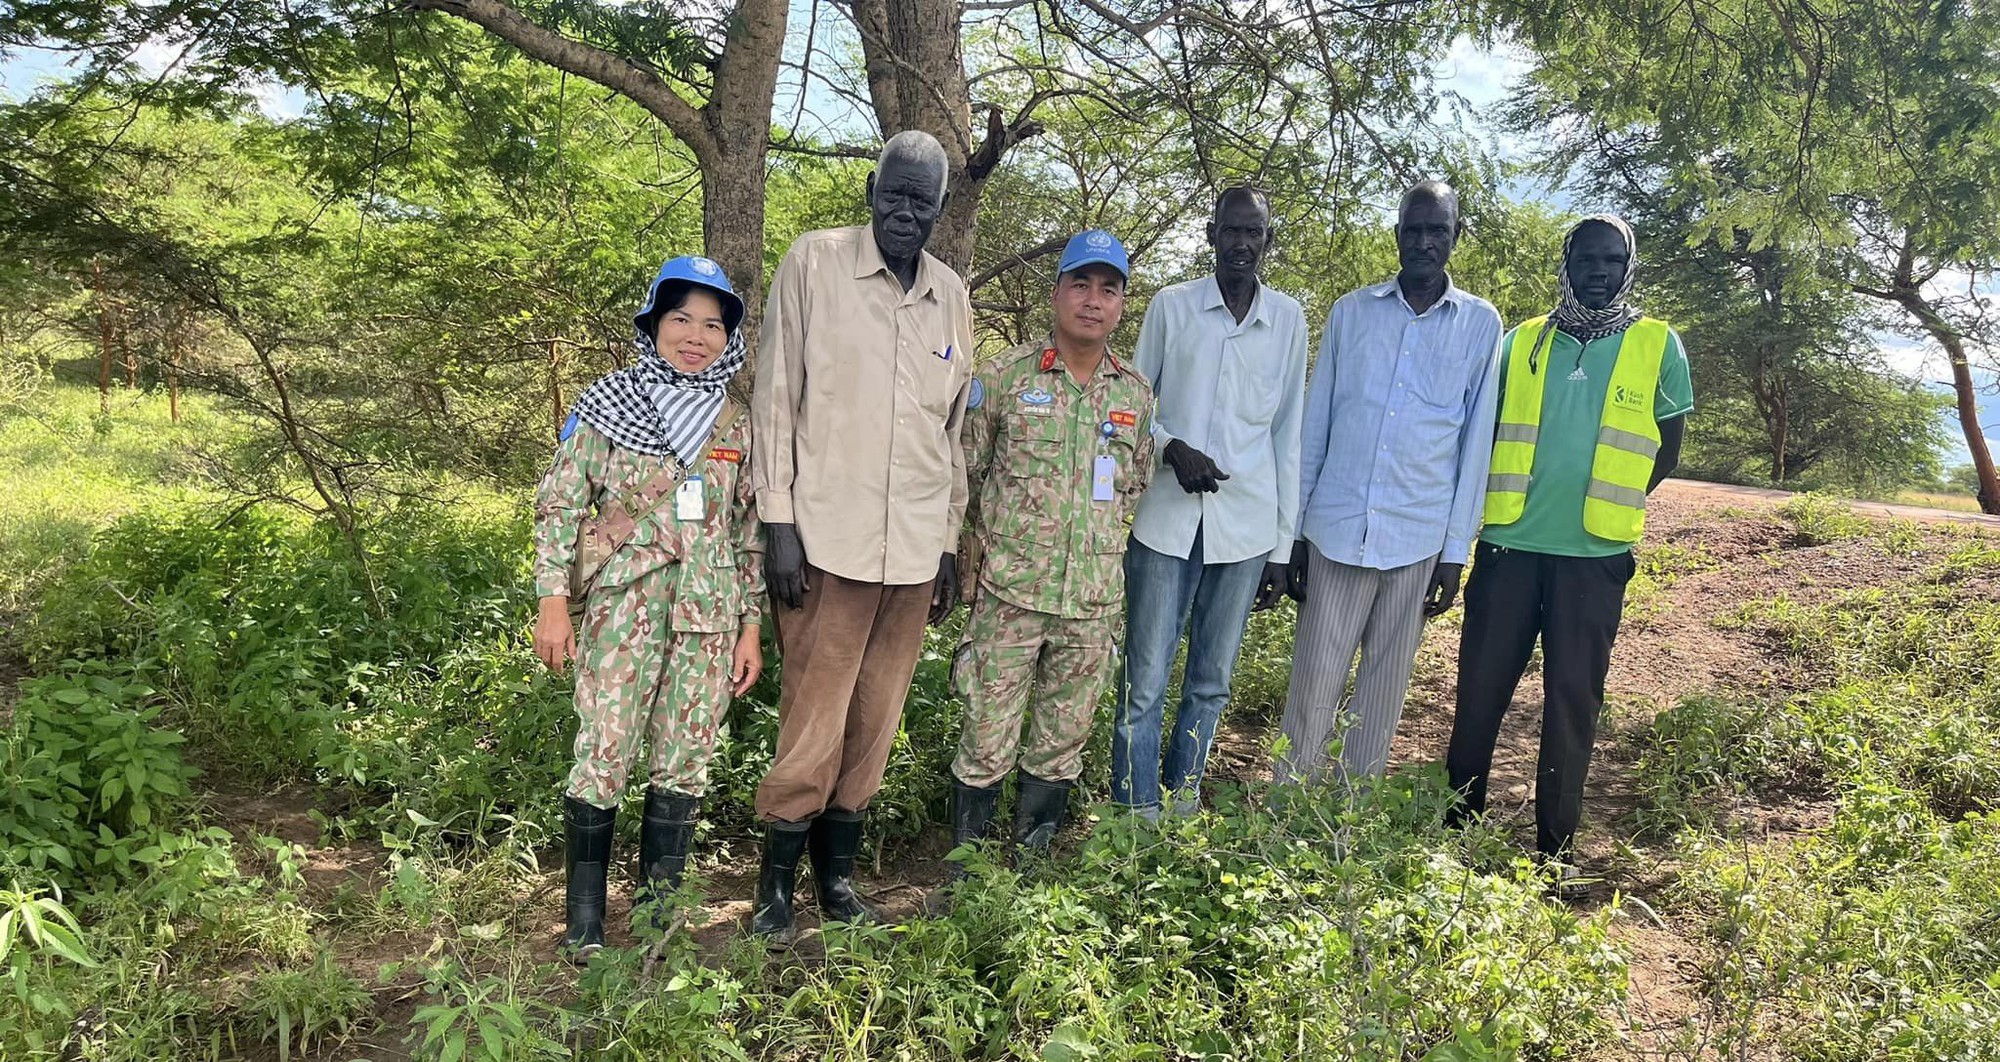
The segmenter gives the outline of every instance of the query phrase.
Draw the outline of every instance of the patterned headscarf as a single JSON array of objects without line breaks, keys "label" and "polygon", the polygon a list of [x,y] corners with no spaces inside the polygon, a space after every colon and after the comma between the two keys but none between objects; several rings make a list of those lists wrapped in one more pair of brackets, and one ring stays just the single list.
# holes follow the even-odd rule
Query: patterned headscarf
[{"label": "patterned headscarf", "polygon": [[[1612,214],[1598,214],[1585,218],[1572,227],[1563,242],[1559,272],[1559,303],[1544,325],[1531,353],[1531,372],[1551,331],[1558,328],[1583,344],[1624,331],[1644,315],[1628,301],[1634,282],[1637,267],[1636,238],[1630,227],[1622,218]],[[1619,234],[1624,242],[1627,254],[1627,266],[1621,282],[1607,305],[1599,310],[1583,306],[1574,293],[1568,268],[1569,252],[1578,233],[1592,223],[1604,224]]]},{"label": "patterned headscarf", "polygon": [[[1617,215],[1601,214],[1589,217],[1578,223],[1565,238],[1559,275],[1560,301],[1553,315],[1559,328],[1583,343],[1623,331],[1642,316],[1642,312],[1628,303],[1637,268],[1636,239],[1629,225]],[[1608,305],[1601,309],[1588,309],[1575,297],[1568,271],[1568,257],[1576,235],[1586,226],[1593,223],[1608,225],[1621,236],[1627,253],[1627,266],[1621,282]]]},{"label": "patterned headscarf", "polygon": [[661,356],[648,329],[636,324],[634,342],[639,355],[632,365],[601,377],[580,395],[574,407],[574,415],[619,445],[650,455],[671,456],[689,465],[699,458],[724,402],[728,383],[748,360],[740,329],[732,329],[724,352],[704,370],[690,375],[677,370]]}]

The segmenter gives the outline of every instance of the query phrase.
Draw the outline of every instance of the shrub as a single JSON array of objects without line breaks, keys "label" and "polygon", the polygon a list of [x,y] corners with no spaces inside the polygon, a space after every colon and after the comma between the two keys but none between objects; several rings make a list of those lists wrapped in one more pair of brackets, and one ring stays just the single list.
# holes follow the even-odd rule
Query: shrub
[{"label": "shrub", "polygon": [[1780,516],[1792,525],[1797,545],[1810,547],[1859,537],[1869,532],[1868,520],[1856,515],[1840,500],[1817,494],[1800,494],[1779,507]]},{"label": "shrub", "polygon": [[180,757],[181,734],[153,726],[161,708],[149,705],[155,691],[131,674],[101,663],[83,662],[66,667],[61,673],[25,682],[0,757],[10,782],[0,794],[0,842],[6,862],[72,885],[103,876],[123,876],[160,859],[175,812],[189,795],[188,782],[194,772]]},{"label": "shrub", "polygon": [[1217,792],[1217,811],[1154,826],[1123,815],[1105,820],[1059,865],[1005,869],[976,856],[947,919],[824,930],[826,962],[773,966],[756,950],[740,949],[702,966],[690,946],[669,953],[666,995],[636,979],[637,953],[608,953],[594,964],[577,1009],[608,1057],[807,1059],[1156,1058],[1289,1059],[1568,1056],[1604,1037],[1625,984],[1625,964],[1607,934],[1614,912],[1585,917],[1543,900],[1541,881],[1524,859],[1481,873],[1439,823],[1449,793],[1435,772],[1394,775],[1361,804],[1331,789],[1291,793],[1276,812],[1241,791]]}]

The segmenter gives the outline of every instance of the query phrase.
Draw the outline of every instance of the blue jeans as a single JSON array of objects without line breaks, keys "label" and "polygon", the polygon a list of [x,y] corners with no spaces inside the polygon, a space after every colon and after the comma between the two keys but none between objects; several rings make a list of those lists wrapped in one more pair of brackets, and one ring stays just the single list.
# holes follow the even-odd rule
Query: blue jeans
[{"label": "blue jeans", "polygon": [[[1125,665],[1112,742],[1112,795],[1115,802],[1148,814],[1158,813],[1162,798],[1162,779],[1181,807],[1195,803],[1219,718],[1229,698],[1232,671],[1263,574],[1264,556],[1228,563],[1204,564],[1199,528],[1187,560],[1159,553],[1131,539],[1125,561],[1128,618]],[[1164,698],[1182,632],[1191,628],[1181,702],[1163,762],[1160,758]]]}]

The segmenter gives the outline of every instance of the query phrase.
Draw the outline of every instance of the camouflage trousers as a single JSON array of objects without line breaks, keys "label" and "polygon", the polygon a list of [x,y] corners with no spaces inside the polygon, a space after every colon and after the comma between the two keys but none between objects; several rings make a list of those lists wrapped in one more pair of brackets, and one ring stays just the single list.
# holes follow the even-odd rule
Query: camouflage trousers
[{"label": "camouflage trousers", "polygon": [[649,781],[656,788],[700,797],[707,787],[708,769],[730,701],[730,669],[736,632],[682,632],[671,629],[674,568],[669,565],[639,578],[634,584],[593,593],[586,604],[578,640],[575,706],[580,721],[567,793],[602,809],[615,807],[640,757],[642,742],[650,746]]},{"label": "camouflage trousers", "polygon": [[1014,606],[982,591],[974,603],[953,668],[954,681],[966,704],[960,747],[952,769],[957,779],[968,786],[985,787],[1000,782],[1017,762],[1023,770],[1049,781],[1073,781],[1081,774],[1082,758],[1099,702],[1114,678],[1116,615],[1092,619],[1067,619]]}]

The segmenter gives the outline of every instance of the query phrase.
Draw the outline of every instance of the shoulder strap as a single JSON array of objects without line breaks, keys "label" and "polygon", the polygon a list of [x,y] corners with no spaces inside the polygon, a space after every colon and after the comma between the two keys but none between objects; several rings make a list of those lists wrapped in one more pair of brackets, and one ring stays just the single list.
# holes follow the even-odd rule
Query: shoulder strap
[{"label": "shoulder strap", "polygon": [[[597,530],[608,546],[607,554],[618,552],[635,532],[638,524],[676,490],[688,472],[699,459],[672,461],[633,491],[616,499],[608,499],[600,508]],[[726,399],[709,436],[710,445],[720,439],[741,415],[743,406],[732,397]]]}]

